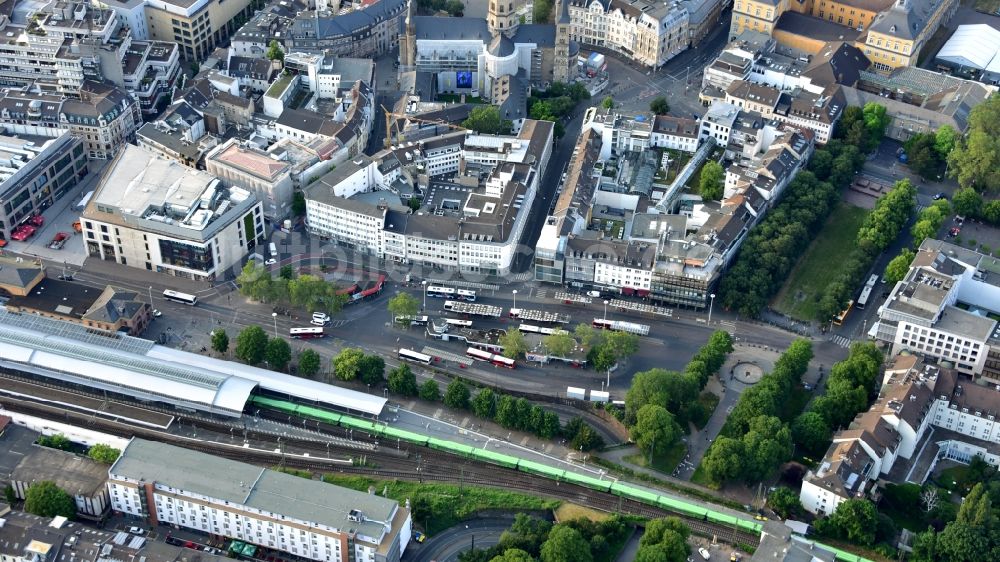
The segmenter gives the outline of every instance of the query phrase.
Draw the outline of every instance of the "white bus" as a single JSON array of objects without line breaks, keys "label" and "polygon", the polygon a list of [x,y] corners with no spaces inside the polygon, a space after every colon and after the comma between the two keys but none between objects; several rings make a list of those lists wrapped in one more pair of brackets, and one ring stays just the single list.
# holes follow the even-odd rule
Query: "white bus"
[{"label": "white bus", "polygon": [[326,335],[323,327],[301,327],[299,328],[291,328],[289,332],[290,337],[294,339],[305,339],[322,338]]},{"label": "white bus", "polygon": [[874,286],[865,286],[862,290],[858,299],[855,305],[859,310],[863,310],[867,304]]},{"label": "white bus", "polygon": [[462,320],[446,318],[445,321],[448,325],[464,328],[469,328],[472,326],[472,322],[468,320]]},{"label": "white bus", "polygon": [[468,290],[458,289],[455,293],[458,300],[461,300],[471,302],[476,302],[476,292]]},{"label": "white bus", "polygon": [[398,350],[398,359],[428,365],[433,360],[432,356],[413,351],[413,350],[402,348]]},{"label": "white bus", "polygon": [[194,295],[187,294],[167,289],[163,293],[163,298],[172,301],[193,306],[197,304],[198,298]]},{"label": "white bus", "polygon": [[472,347],[468,347],[466,353],[467,356],[475,360],[484,361],[489,362],[494,354]]},{"label": "white bus", "polygon": [[270,257],[276,259],[278,256],[278,252],[275,243],[271,242],[269,246]]},{"label": "white bus", "polygon": [[428,296],[439,298],[452,298],[455,294],[455,289],[447,287],[433,285],[427,286],[426,292]]}]

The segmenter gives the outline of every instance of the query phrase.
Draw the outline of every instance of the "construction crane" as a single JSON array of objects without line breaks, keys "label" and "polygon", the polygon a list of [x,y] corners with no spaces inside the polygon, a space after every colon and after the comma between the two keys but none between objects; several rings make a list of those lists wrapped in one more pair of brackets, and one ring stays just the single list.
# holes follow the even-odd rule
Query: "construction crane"
[{"label": "construction crane", "polygon": [[[398,144],[404,141],[403,133],[399,124],[400,120],[405,120],[442,126],[458,130],[469,130],[462,126],[450,123],[441,119],[423,119],[405,114],[395,113],[386,108],[384,104],[380,104],[385,115],[386,127],[386,136],[384,142],[384,147],[387,148],[392,145],[392,126],[394,123],[396,130],[396,137]],[[393,123],[393,118],[397,119]]]}]

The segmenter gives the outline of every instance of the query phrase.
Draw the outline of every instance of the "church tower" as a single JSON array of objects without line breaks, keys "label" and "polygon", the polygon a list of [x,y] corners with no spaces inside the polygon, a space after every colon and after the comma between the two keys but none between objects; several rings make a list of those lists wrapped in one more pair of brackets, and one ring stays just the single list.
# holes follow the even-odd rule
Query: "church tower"
[{"label": "church tower", "polygon": [[574,66],[570,58],[570,32],[571,24],[569,12],[569,0],[559,0],[559,10],[556,22],[556,32],[553,62],[553,80],[568,83],[571,78],[571,70]]},{"label": "church tower", "polygon": [[510,37],[514,35],[520,23],[517,13],[517,9],[523,0],[489,0],[487,19],[488,28],[493,36],[501,34]]},{"label": "church tower", "polygon": [[399,59],[400,70],[411,70],[415,67],[416,49],[416,35],[415,24],[413,20],[416,8],[416,0],[409,0],[405,22],[405,29],[400,41]]}]

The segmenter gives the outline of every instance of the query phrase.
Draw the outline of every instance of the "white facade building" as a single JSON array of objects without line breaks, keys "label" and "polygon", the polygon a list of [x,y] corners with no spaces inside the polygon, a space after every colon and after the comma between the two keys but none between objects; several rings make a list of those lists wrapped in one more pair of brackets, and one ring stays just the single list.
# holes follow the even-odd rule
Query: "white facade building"
[{"label": "white facade building", "polygon": [[130,266],[198,280],[211,280],[240,265],[243,257],[264,240],[263,206],[253,194],[240,188],[226,189],[220,180],[209,173],[190,169],[175,161],[162,158],[142,148],[128,145],[110,164],[80,219],[88,255]]},{"label": "white facade building", "polygon": [[[451,133],[383,151],[371,158],[363,157],[347,162],[306,188],[308,227],[311,233],[398,263],[422,264],[441,269],[492,274],[506,273],[510,269],[551,150],[553,127],[551,122],[527,120],[517,136],[488,136],[463,133]],[[436,175],[464,171],[458,181],[461,189],[436,191],[413,179],[423,175]],[[415,212],[403,204],[415,195],[422,200],[422,208]]]},{"label": "white facade building", "polygon": [[642,0],[631,2],[619,0],[567,0],[569,4],[569,14],[571,22],[570,38],[584,46],[588,45],[613,50],[647,67],[658,68],[687,48],[690,42],[688,27],[689,15],[686,8],[677,3],[657,2]]},{"label": "white facade building", "polygon": [[392,500],[160,443],[133,439],[110,470],[108,483],[113,509],[117,512],[148,519],[153,524],[161,523],[234,539],[320,562],[345,562],[349,560],[372,562],[398,562],[411,537],[412,531],[409,511]]}]

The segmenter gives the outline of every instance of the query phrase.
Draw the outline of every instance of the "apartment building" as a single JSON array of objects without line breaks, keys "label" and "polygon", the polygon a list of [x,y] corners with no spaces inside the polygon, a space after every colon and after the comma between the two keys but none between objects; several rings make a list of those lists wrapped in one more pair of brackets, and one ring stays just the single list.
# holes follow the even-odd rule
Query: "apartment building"
[{"label": "apartment building", "polygon": [[190,279],[208,281],[221,277],[241,264],[243,258],[264,240],[263,205],[251,192],[235,187],[227,188],[214,175],[192,169],[139,147],[129,145],[109,164],[81,218],[88,255],[126,265]]},{"label": "apartment building", "polygon": [[689,30],[689,12],[678,3],[655,2],[647,0],[628,2],[621,0],[602,1],[598,0],[567,0],[570,22],[570,39],[582,45],[610,50],[643,65],[654,69],[658,68],[687,48],[691,41]]},{"label": "apartment building", "polygon": [[758,113],[766,119],[772,119],[790,124],[794,126],[812,131],[818,144],[824,144],[829,141],[833,128],[846,107],[846,102],[839,86],[833,85],[816,94],[800,88],[785,92],[770,86],[742,80],[734,80],[726,90],[725,101],[745,110]]},{"label": "apartment building", "polygon": [[318,6],[316,10],[303,10],[296,15],[286,37],[281,41],[288,52],[328,52],[335,56],[374,58],[389,51],[399,43],[399,36],[408,6],[407,0],[381,0],[365,4],[361,9],[340,13]]},{"label": "apartment building", "polygon": [[67,132],[83,140],[89,159],[109,159],[125,144],[134,140],[136,131],[142,121],[138,103],[123,90],[110,84],[84,81],[78,97],[72,98],[51,94],[45,94],[26,88],[11,88],[0,91],[0,124],[10,134],[26,135],[55,138]]},{"label": "apartment building", "polygon": [[17,463],[10,475],[10,481],[15,497],[24,501],[29,487],[37,482],[51,481],[73,498],[78,516],[90,519],[97,519],[105,516],[110,508],[110,498],[107,487],[107,469],[106,465],[77,454],[32,444],[30,449]]},{"label": "apartment building", "polygon": [[249,0],[230,0],[223,2],[216,2],[208,0],[146,0],[145,11],[150,38],[154,40],[175,43],[180,47],[180,57],[190,62],[204,59],[219,44],[231,36],[237,30],[237,22],[248,18],[254,13]]},{"label": "apartment building", "polygon": [[734,39],[738,35],[745,30],[750,30],[771,35],[780,17],[789,7],[790,2],[786,0],[734,0],[730,32],[730,39]]},{"label": "apartment building", "polygon": [[649,112],[625,115],[616,111],[602,108],[591,108],[585,115],[584,128],[594,129],[601,137],[602,158],[607,160],[612,154],[628,152],[640,152],[648,148],[667,148],[689,152],[695,152],[699,144],[699,122],[692,119],[658,115]]},{"label": "apartment building", "polygon": [[0,238],[9,240],[13,230],[32,216],[40,213],[76,187],[88,174],[87,154],[82,140],[67,132],[54,139],[41,138],[24,135],[12,136],[0,136]]},{"label": "apartment building", "polygon": [[819,515],[830,514],[845,500],[865,496],[873,492],[875,480],[924,482],[938,460],[948,460],[967,464],[977,455],[993,466],[1000,466],[1000,456],[997,445],[1000,441],[1000,387],[994,384],[983,384],[950,368],[949,364],[904,354],[895,356],[885,371],[884,382],[877,400],[869,410],[858,415],[847,428],[836,433],[832,445],[816,471],[810,471],[804,479],[800,497],[806,510]]},{"label": "apartment building", "polygon": [[[614,119],[595,107],[589,110],[553,214],[547,218],[535,247],[535,280],[643,297],[657,303],[698,309],[709,306],[711,291],[725,267],[731,262],[748,232],[766,213],[808,159],[813,149],[812,136],[781,122],[764,123],[760,116],[725,103],[711,109],[701,124],[705,135],[688,165],[678,173],[670,186],[652,186],[652,177],[663,164],[649,144],[643,144],[645,119]],[[743,144],[730,156],[737,161],[727,172],[726,194],[719,203],[681,195],[680,187],[720,144],[728,151],[735,138]],[[753,141],[743,130],[745,120],[758,122],[752,129]],[[626,223],[620,230],[606,228],[619,222]]]},{"label": "apartment building", "polygon": [[285,57],[283,65],[286,70],[299,73],[304,79],[304,85],[320,99],[336,99],[340,94],[342,88],[347,88],[359,81],[369,85],[374,84],[374,62],[370,59],[363,59],[344,57],[335,57],[322,53],[288,53]]},{"label": "apartment building", "polygon": [[164,524],[229,538],[284,552],[300,558],[322,562],[346,562],[350,560],[377,562],[398,562],[413,534],[409,509],[385,498],[173,446],[133,438],[108,472],[108,486],[114,511],[146,519],[152,524]]},{"label": "apartment building", "polygon": [[942,241],[927,239],[922,244],[905,278],[893,288],[887,301],[879,310],[879,319],[870,332],[876,339],[891,344],[894,354],[904,350],[952,363],[957,372],[968,375],[985,375],[995,379],[1000,374],[990,370],[984,372],[990,352],[1000,346],[1000,333],[997,329],[997,321],[989,317],[997,313],[1000,300],[1000,262],[995,258]]},{"label": "apartment building", "polygon": [[273,155],[244,144],[236,139],[231,139],[212,150],[206,157],[206,171],[218,177],[225,187],[239,187],[251,192],[263,203],[265,217],[274,220],[284,219],[290,211],[293,193],[292,168],[290,163],[274,158]]},{"label": "apartment building", "polygon": [[[420,265],[438,270],[500,275],[509,272],[540,182],[552,151],[553,123],[526,119],[517,136],[491,136],[462,133],[451,133],[384,150],[372,157],[360,156],[343,164],[305,188],[308,228],[312,234],[397,263]],[[437,189],[418,177],[457,173],[454,189]],[[414,213],[406,204],[413,196],[422,201],[422,207]]]}]

